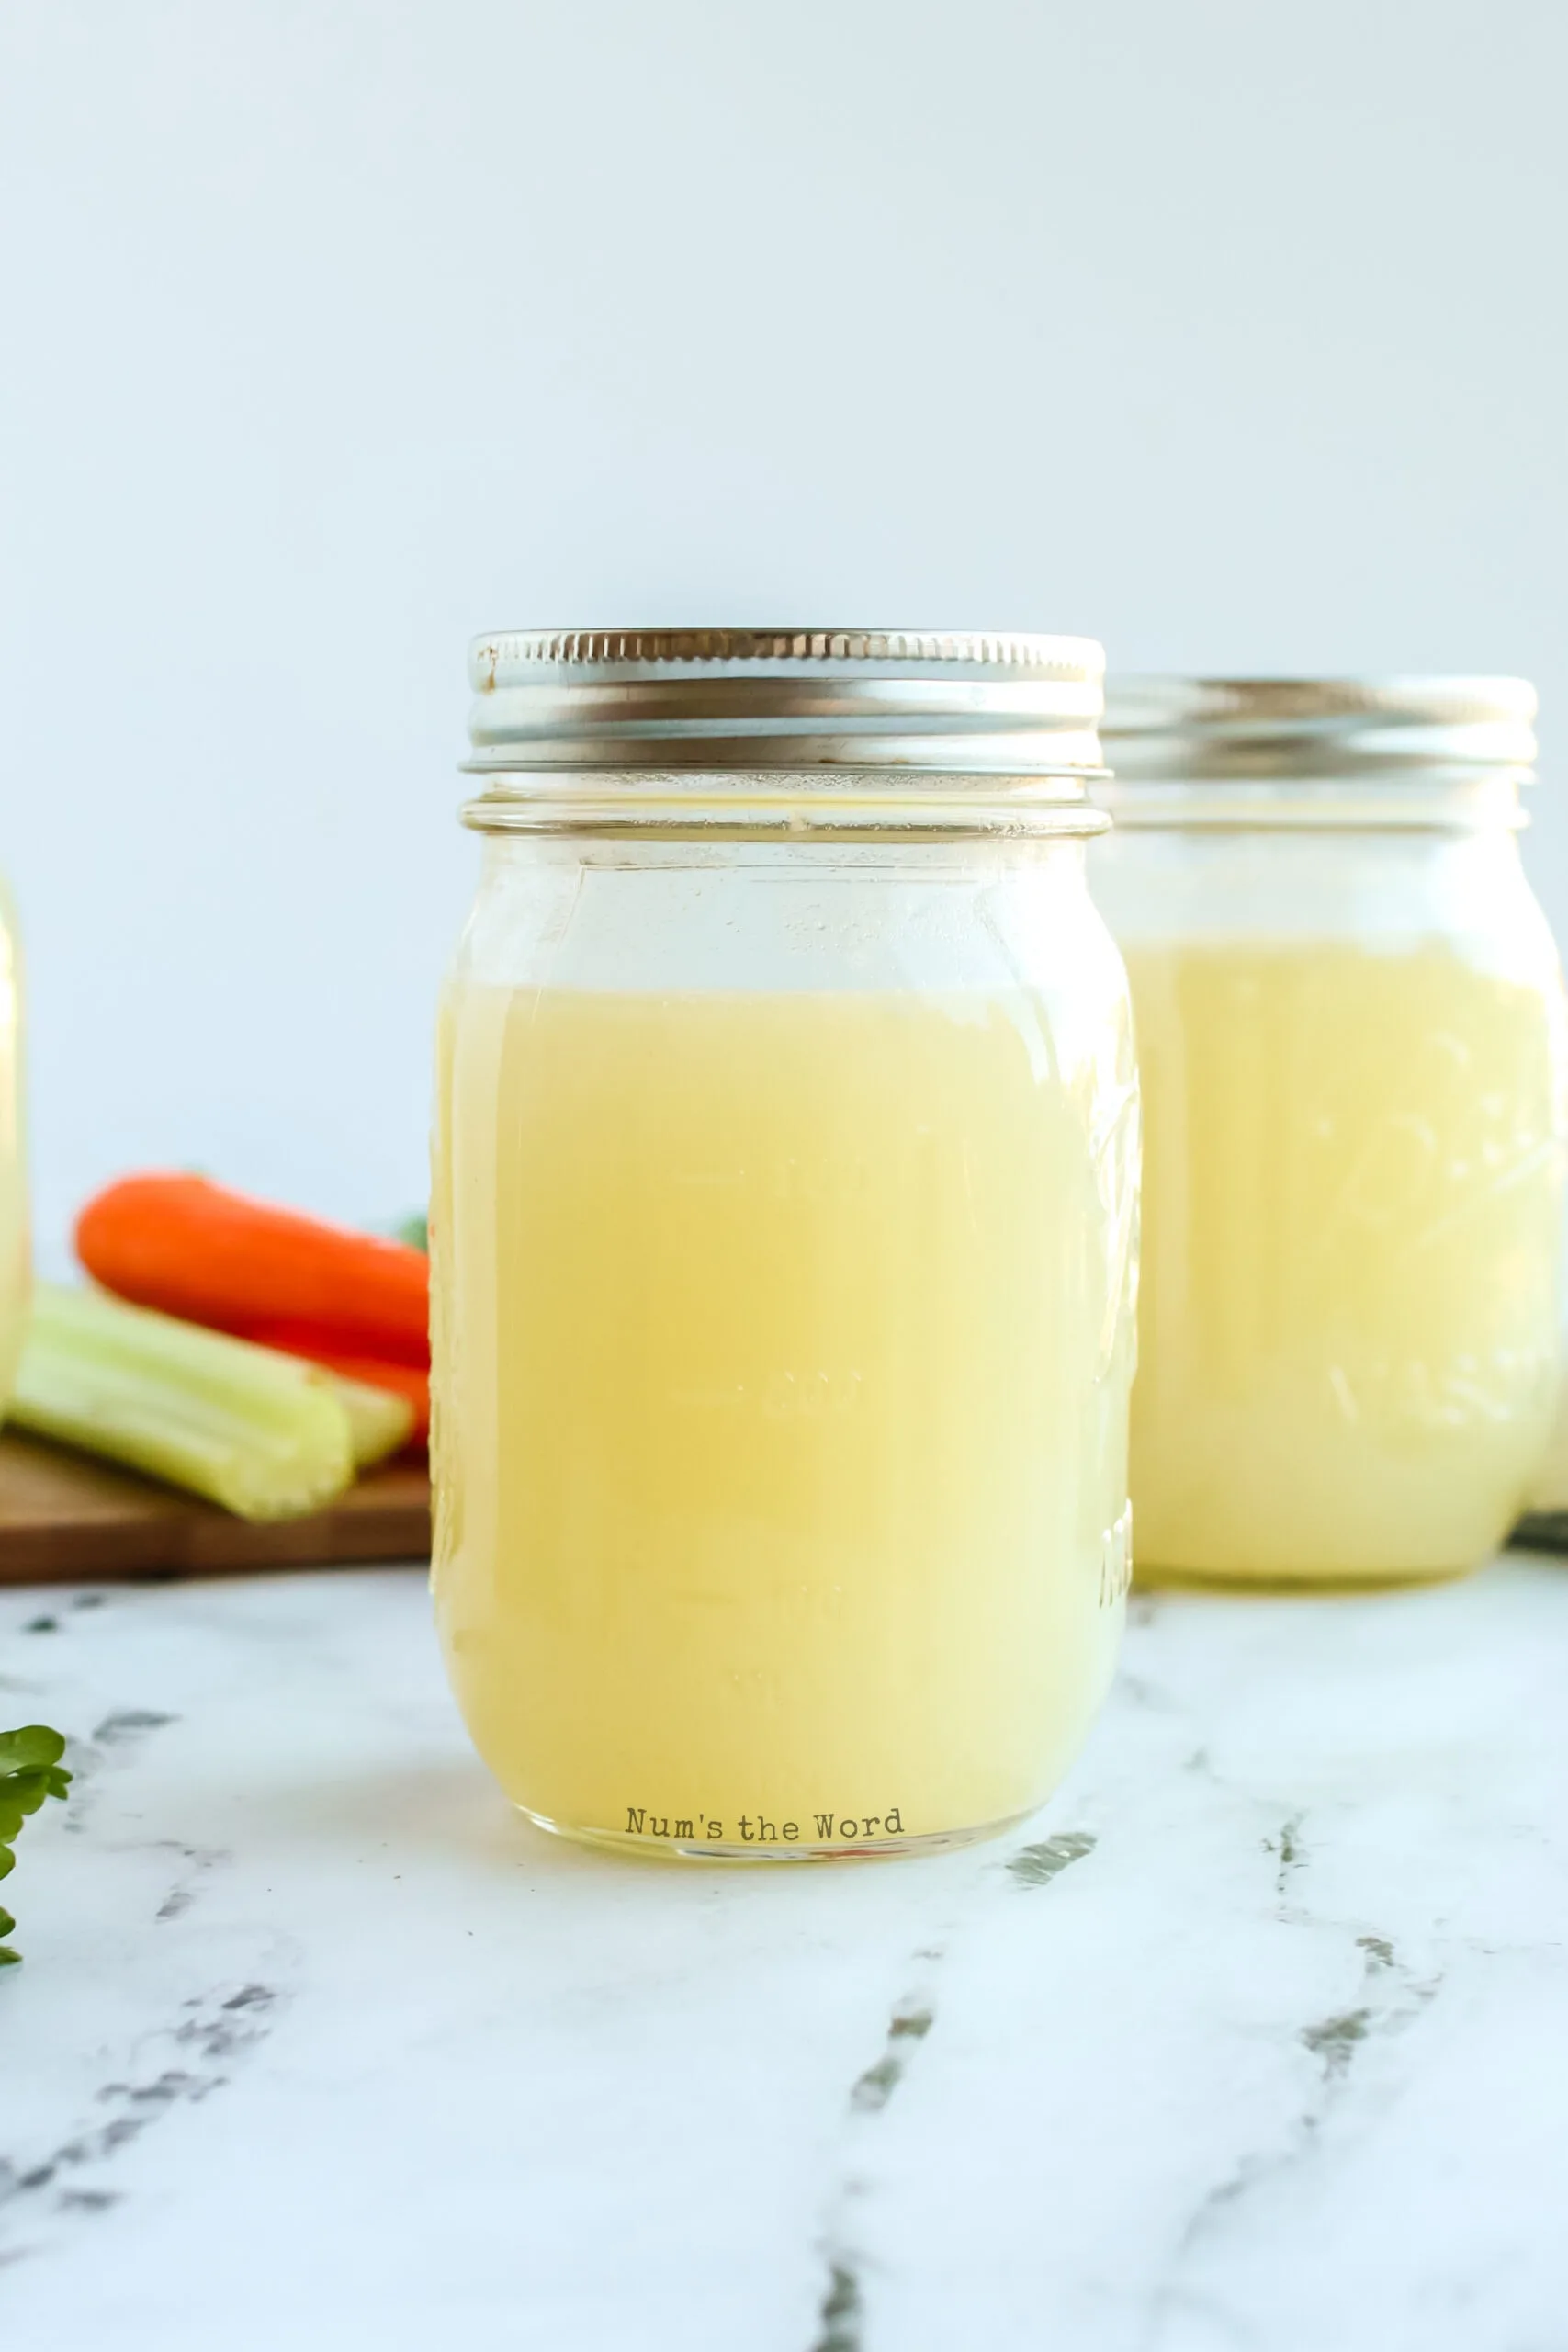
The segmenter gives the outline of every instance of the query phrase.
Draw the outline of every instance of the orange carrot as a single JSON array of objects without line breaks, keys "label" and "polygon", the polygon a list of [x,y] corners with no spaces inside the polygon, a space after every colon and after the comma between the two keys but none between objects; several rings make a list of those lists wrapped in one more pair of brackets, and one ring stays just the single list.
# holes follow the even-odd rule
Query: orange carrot
[{"label": "orange carrot", "polygon": [[103,1287],[132,1302],[242,1337],[260,1339],[268,1326],[307,1327],[318,1345],[344,1355],[423,1367],[428,1364],[428,1260],[417,1250],[263,1204],[193,1175],[150,1173],[123,1178],[97,1195],[82,1213],[76,1227],[76,1249],[85,1269]]},{"label": "orange carrot", "polygon": [[413,1410],[415,1419],[407,1443],[423,1446],[429,1435],[429,1374],[419,1366],[343,1351],[310,1326],[281,1322],[259,1325],[247,1335],[254,1341],[319,1364],[341,1376],[389,1391],[403,1398]]}]

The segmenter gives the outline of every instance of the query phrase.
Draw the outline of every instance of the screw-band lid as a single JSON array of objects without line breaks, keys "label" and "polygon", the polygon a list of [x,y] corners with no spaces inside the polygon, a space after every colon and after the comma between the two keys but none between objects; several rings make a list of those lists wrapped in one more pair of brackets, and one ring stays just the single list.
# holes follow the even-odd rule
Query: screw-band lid
[{"label": "screw-band lid", "polygon": [[1102,740],[1117,784],[1376,778],[1409,782],[1425,774],[1478,777],[1489,770],[1526,781],[1536,757],[1534,687],[1522,678],[1463,676],[1352,679],[1203,679],[1113,674],[1107,683]]},{"label": "screw-band lid", "polygon": [[1090,639],[1027,633],[805,628],[562,629],[491,633],[470,648],[472,773],[597,771],[916,769],[946,775],[1087,777],[1101,772],[1098,722],[1102,705],[1103,651]]}]

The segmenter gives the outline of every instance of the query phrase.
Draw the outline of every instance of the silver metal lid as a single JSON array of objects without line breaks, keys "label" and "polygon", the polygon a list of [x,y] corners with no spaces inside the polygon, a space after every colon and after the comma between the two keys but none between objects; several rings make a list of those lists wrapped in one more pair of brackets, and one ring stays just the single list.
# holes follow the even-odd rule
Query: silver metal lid
[{"label": "silver metal lid", "polygon": [[1537,693],[1525,680],[1497,677],[1393,677],[1383,679],[1203,679],[1113,675],[1107,683],[1102,737],[1118,784],[1200,781],[1259,783],[1296,778],[1411,780],[1419,775],[1472,780],[1489,771],[1523,780],[1535,763]]},{"label": "silver metal lid", "polygon": [[781,627],[754,628],[580,629],[504,632],[478,638],[470,650],[472,773],[589,771],[623,772],[913,769],[946,775],[1087,777],[1102,771],[1097,724],[1102,704],[1103,650],[1090,639],[1041,635]]}]

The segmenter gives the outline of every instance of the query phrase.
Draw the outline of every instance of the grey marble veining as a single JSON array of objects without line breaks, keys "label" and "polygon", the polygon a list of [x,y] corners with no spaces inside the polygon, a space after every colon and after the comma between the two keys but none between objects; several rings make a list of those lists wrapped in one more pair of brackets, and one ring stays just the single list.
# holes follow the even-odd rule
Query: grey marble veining
[{"label": "grey marble veining", "polygon": [[1516,1558],[1464,1586],[1347,1601],[1137,1600],[1117,1693],[1067,1789],[1009,1843],[918,1862],[759,1871],[628,1864],[552,1843],[513,1817],[469,1754],[442,1683],[416,1573],[348,1573],[0,1598],[0,1716],[56,1721],[77,1741],[74,1800],[28,1824],[6,1892],[27,1962],[0,1977],[0,2332],[53,2348],[462,2347],[464,2352],[1557,2352],[1568,2343],[1568,1567]]}]

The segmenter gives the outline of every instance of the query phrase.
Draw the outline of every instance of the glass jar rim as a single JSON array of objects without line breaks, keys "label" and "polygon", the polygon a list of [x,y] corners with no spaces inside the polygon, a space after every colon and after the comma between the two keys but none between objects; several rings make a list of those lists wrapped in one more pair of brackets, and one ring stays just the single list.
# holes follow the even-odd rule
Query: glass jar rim
[{"label": "glass jar rim", "polygon": [[1397,778],[1359,776],[1128,779],[1117,772],[1096,787],[1095,797],[1119,833],[1161,830],[1213,832],[1359,832],[1376,831],[1518,832],[1530,821],[1519,799],[1519,784],[1529,779],[1513,771],[1431,771]]},{"label": "glass jar rim", "polygon": [[659,836],[687,839],[764,838],[785,841],[989,838],[1088,838],[1108,831],[1113,820],[1088,793],[1089,776],[843,768],[817,770],[689,769],[491,773],[484,791],[462,806],[461,821],[483,833]]}]

